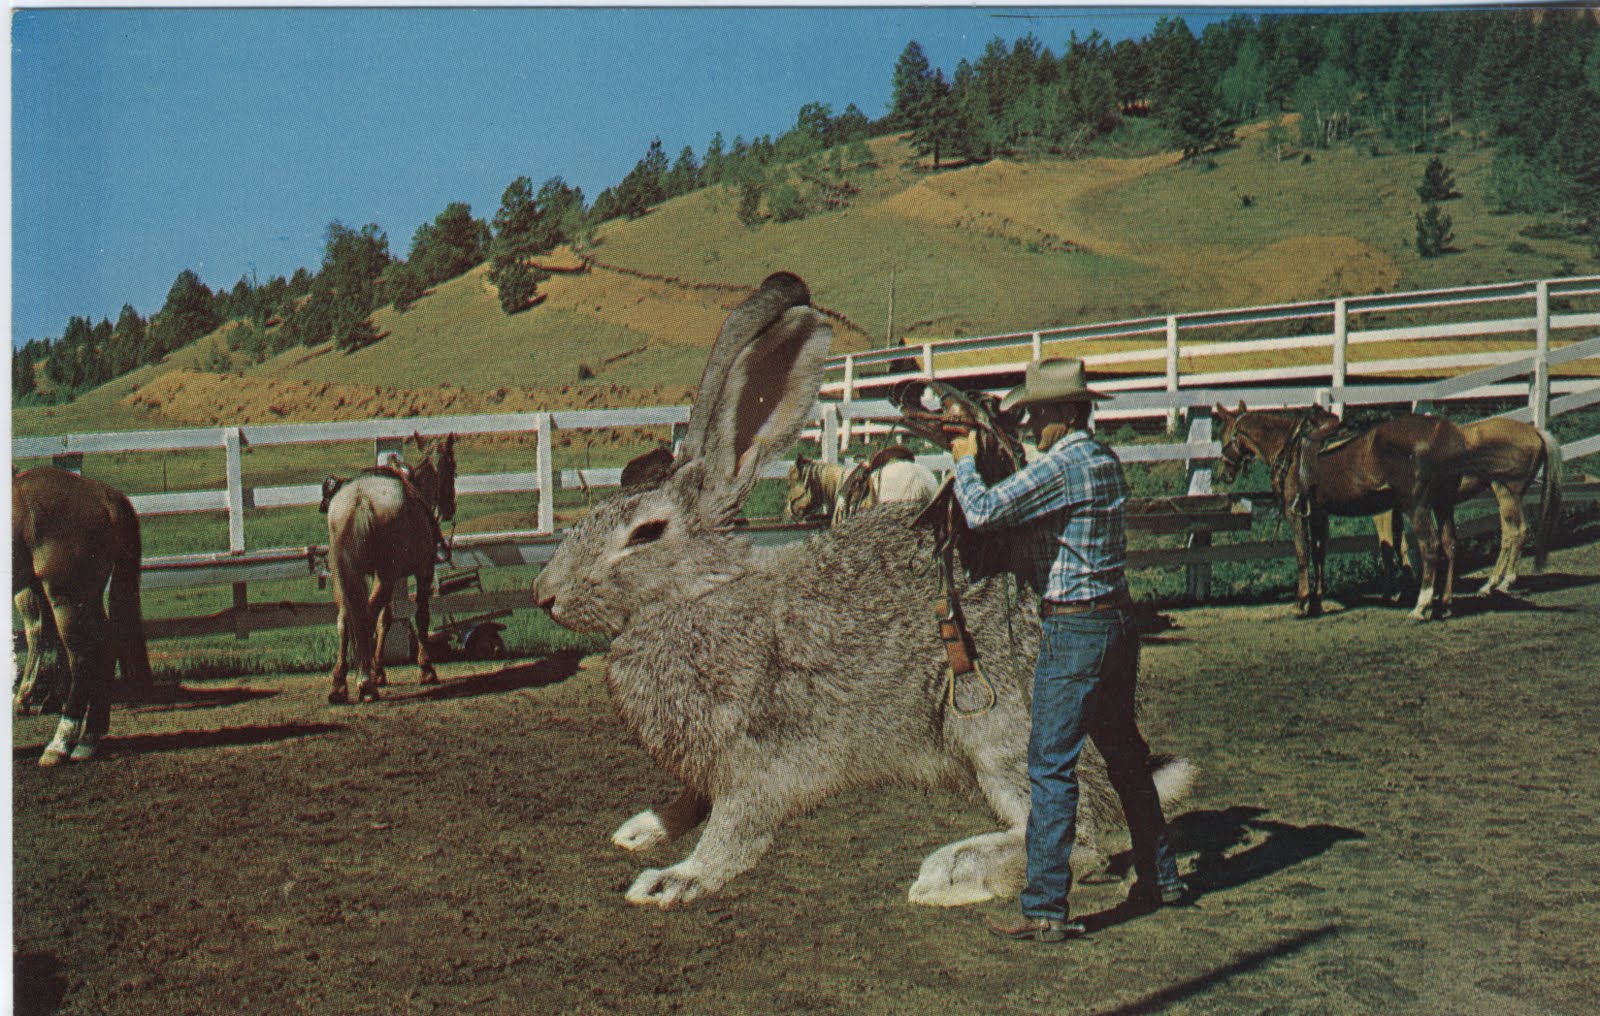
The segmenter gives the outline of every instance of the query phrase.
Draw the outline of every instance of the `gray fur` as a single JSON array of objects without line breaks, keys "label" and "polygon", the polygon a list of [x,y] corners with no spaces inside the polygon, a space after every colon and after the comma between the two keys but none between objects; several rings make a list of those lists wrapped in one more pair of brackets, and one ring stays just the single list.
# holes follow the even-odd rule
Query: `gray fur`
[{"label": "gray fur", "polygon": [[[963,903],[1018,889],[1029,791],[1026,765],[1032,671],[1040,630],[1033,602],[1008,575],[968,584],[961,596],[983,671],[996,687],[998,703],[982,715],[960,716],[945,706],[947,662],[934,620],[938,582],[932,535],[910,526],[922,506],[892,503],[871,509],[804,543],[763,551],[718,524],[733,488],[742,486],[752,464],[733,449],[719,462],[691,458],[659,487],[620,495],[600,504],[571,530],[535,584],[535,597],[564,627],[613,635],[606,680],[622,718],[656,761],[686,787],[668,822],[643,813],[619,830],[616,841],[637,849],[661,842],[710,809],[706,827],[692,855],[672,868],[645,871],[628,892],[629,901],[668,906],[711,893],[758,862],[784,823],[846,788],[888,784],[945,788],[981,794],[1007,830],[935,852],[912,891],[917,902]],[[1084,831],[1121,820],[1098,756],[1087,753],[1080,769]],[[1173,763],[1161,781],[1167,798],[1187,789],[1187,763]],[[808,341],[827,340],[825,320],[809,308]],[[738,403],[738,392],[709,401],[703,390],[696,406]],[[810,415],[811,407],[790,401],[776,413]],[[787,450],[775,444],[755,450],[763,462]],[[816,375],[787,379],[791,392],[798,379],[816,390]],[[768,426],[786,433],[792,421],[779,418]],[[795,310],[782,318],[792,332]]]}]

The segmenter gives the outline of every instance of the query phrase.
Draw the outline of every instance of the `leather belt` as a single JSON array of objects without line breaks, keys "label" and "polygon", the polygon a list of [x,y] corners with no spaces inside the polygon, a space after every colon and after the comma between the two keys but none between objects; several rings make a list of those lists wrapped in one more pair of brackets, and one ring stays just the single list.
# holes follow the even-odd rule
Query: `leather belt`
[{"label": "leather belt", "polygon": [[1038,613],[1041,618],[1060,615],[1067,615],[1132,606],[1131,598],[1125,590],[1099,598],[1066,602],[1047,600],[1040,600]]}]

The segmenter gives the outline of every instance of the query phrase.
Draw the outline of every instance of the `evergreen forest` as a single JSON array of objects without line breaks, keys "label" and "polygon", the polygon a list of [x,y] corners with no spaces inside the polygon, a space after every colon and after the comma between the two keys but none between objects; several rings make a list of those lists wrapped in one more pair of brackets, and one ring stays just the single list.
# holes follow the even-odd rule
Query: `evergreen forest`
[{"label": "evergreen forest", "polygon": [[[250,276],[213,290],[191,269],[178,273],[161,308],[148,318],[126,303],[116,322],[73,316],[59,337],[33,338],[13,350],[12,393],[16,405],[65,400],[165,356],[227,325],[227,346],[257,362],[299,345],[358,349],[381,339],[370,318],[387,304],[403,312],[435,286],[486,262],[503,312],[519,314],[538,304],[542,256],[564,245],[583,252],[606,221],[645,215],[657,204],[702,188],[731,188],[739,221],[752,230],[849,203],[852,171],[872,159],[866,141],[892,133],[908,137],[926,173],[997,159],[1071,158],[1103,151],[1176,150],[1191,160],[1231,144],[1236,127],[1293,112],[1296,127],[1272,126],[1278,142],[1305,151],[1346,145],[1371,153],[1447,153],[1464,145],[1493,150],[1492,201],[1499,210],[1547,215],[1550,229],[1584,242],[1600,259],[1600,22],[1590,10],[1554,8],[1259,15],[1241,12],[1194,35],[1181,17],[1162,18],[1146,38],[1113,42],[1094,32],[1052,48],[1031,35],[1009,45],[998,38],[952,68],[936,68],[913,40],[890,68],[891,104],[875,119],[852,104],[838,112],[819,102],[800,107],[792,127],[775,137],[712,137],[698,153],[689,145],[671,158],[656,138],[626,177],[591,199],[556,175],[537,186],[525,175],[511,181],[490,219],[456,200],[415,230],[402,256],[379,225],[328,224],[322,264],[262,282]],[[1418,192],[1431,210],[1416,219],[1418,251],[1446,249],[1450,224],[1436,204],[1452,196],[1448,170],[1440,159]]]}]

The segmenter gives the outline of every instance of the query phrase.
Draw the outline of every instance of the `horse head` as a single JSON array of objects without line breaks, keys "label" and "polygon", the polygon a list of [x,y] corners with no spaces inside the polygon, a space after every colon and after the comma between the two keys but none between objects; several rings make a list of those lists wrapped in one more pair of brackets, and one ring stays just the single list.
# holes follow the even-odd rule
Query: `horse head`
[{"label": "horse head", "polygon": [[1218,404],[1214,406],[1214,415],[1223,423],[1219,439],[1222,445],[1220,463],[1216,471],[1216,478],[1223,483],[1231,484],[1252,456],[1258,455],[1258,450],[1240,434],[1240,424],[1249,413],[1242,399],[1236,410],[1230,410]]},{"label": "horse head", "polygon": [[411,482],[432,503],[441,521],[453,521],[455,510],[457,466],[454,454],[454,432],[441,437],[427,438],[414,432],[413,439],[422,451],[420,461],[411,473]]},{"label": "horse head", "polygon": [[814,511],[819,505],[820,499],[817,478],[817,463],[802,455],[797,455],[794,463],[790,468],[787,475],[788,489],[786,511],[788,517],[797,521],[803,519]]}]

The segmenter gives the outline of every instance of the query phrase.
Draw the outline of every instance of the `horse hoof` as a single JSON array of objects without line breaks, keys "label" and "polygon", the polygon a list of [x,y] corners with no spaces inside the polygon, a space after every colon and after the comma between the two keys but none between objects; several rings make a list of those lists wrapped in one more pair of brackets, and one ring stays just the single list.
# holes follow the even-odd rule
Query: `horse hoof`
[{"label": "horse hoof", "polygon": [[423,673],[420,683],[425,686],[430,685],[436,685],[440,683],[440,680],[436,673],[430,672]]},{"label": "horse hoof", "polygon": [[364,683],[359,689],[359,701],[362,703],[377,702],[380,698],[380,694],[377,687],[373,685]]},{"label": "horse hoof", "polygon": [[345,705],[350,703],[349,693],[347,689],[339,689],[330,693],[328,697],[328,701],[330,705]]}]

